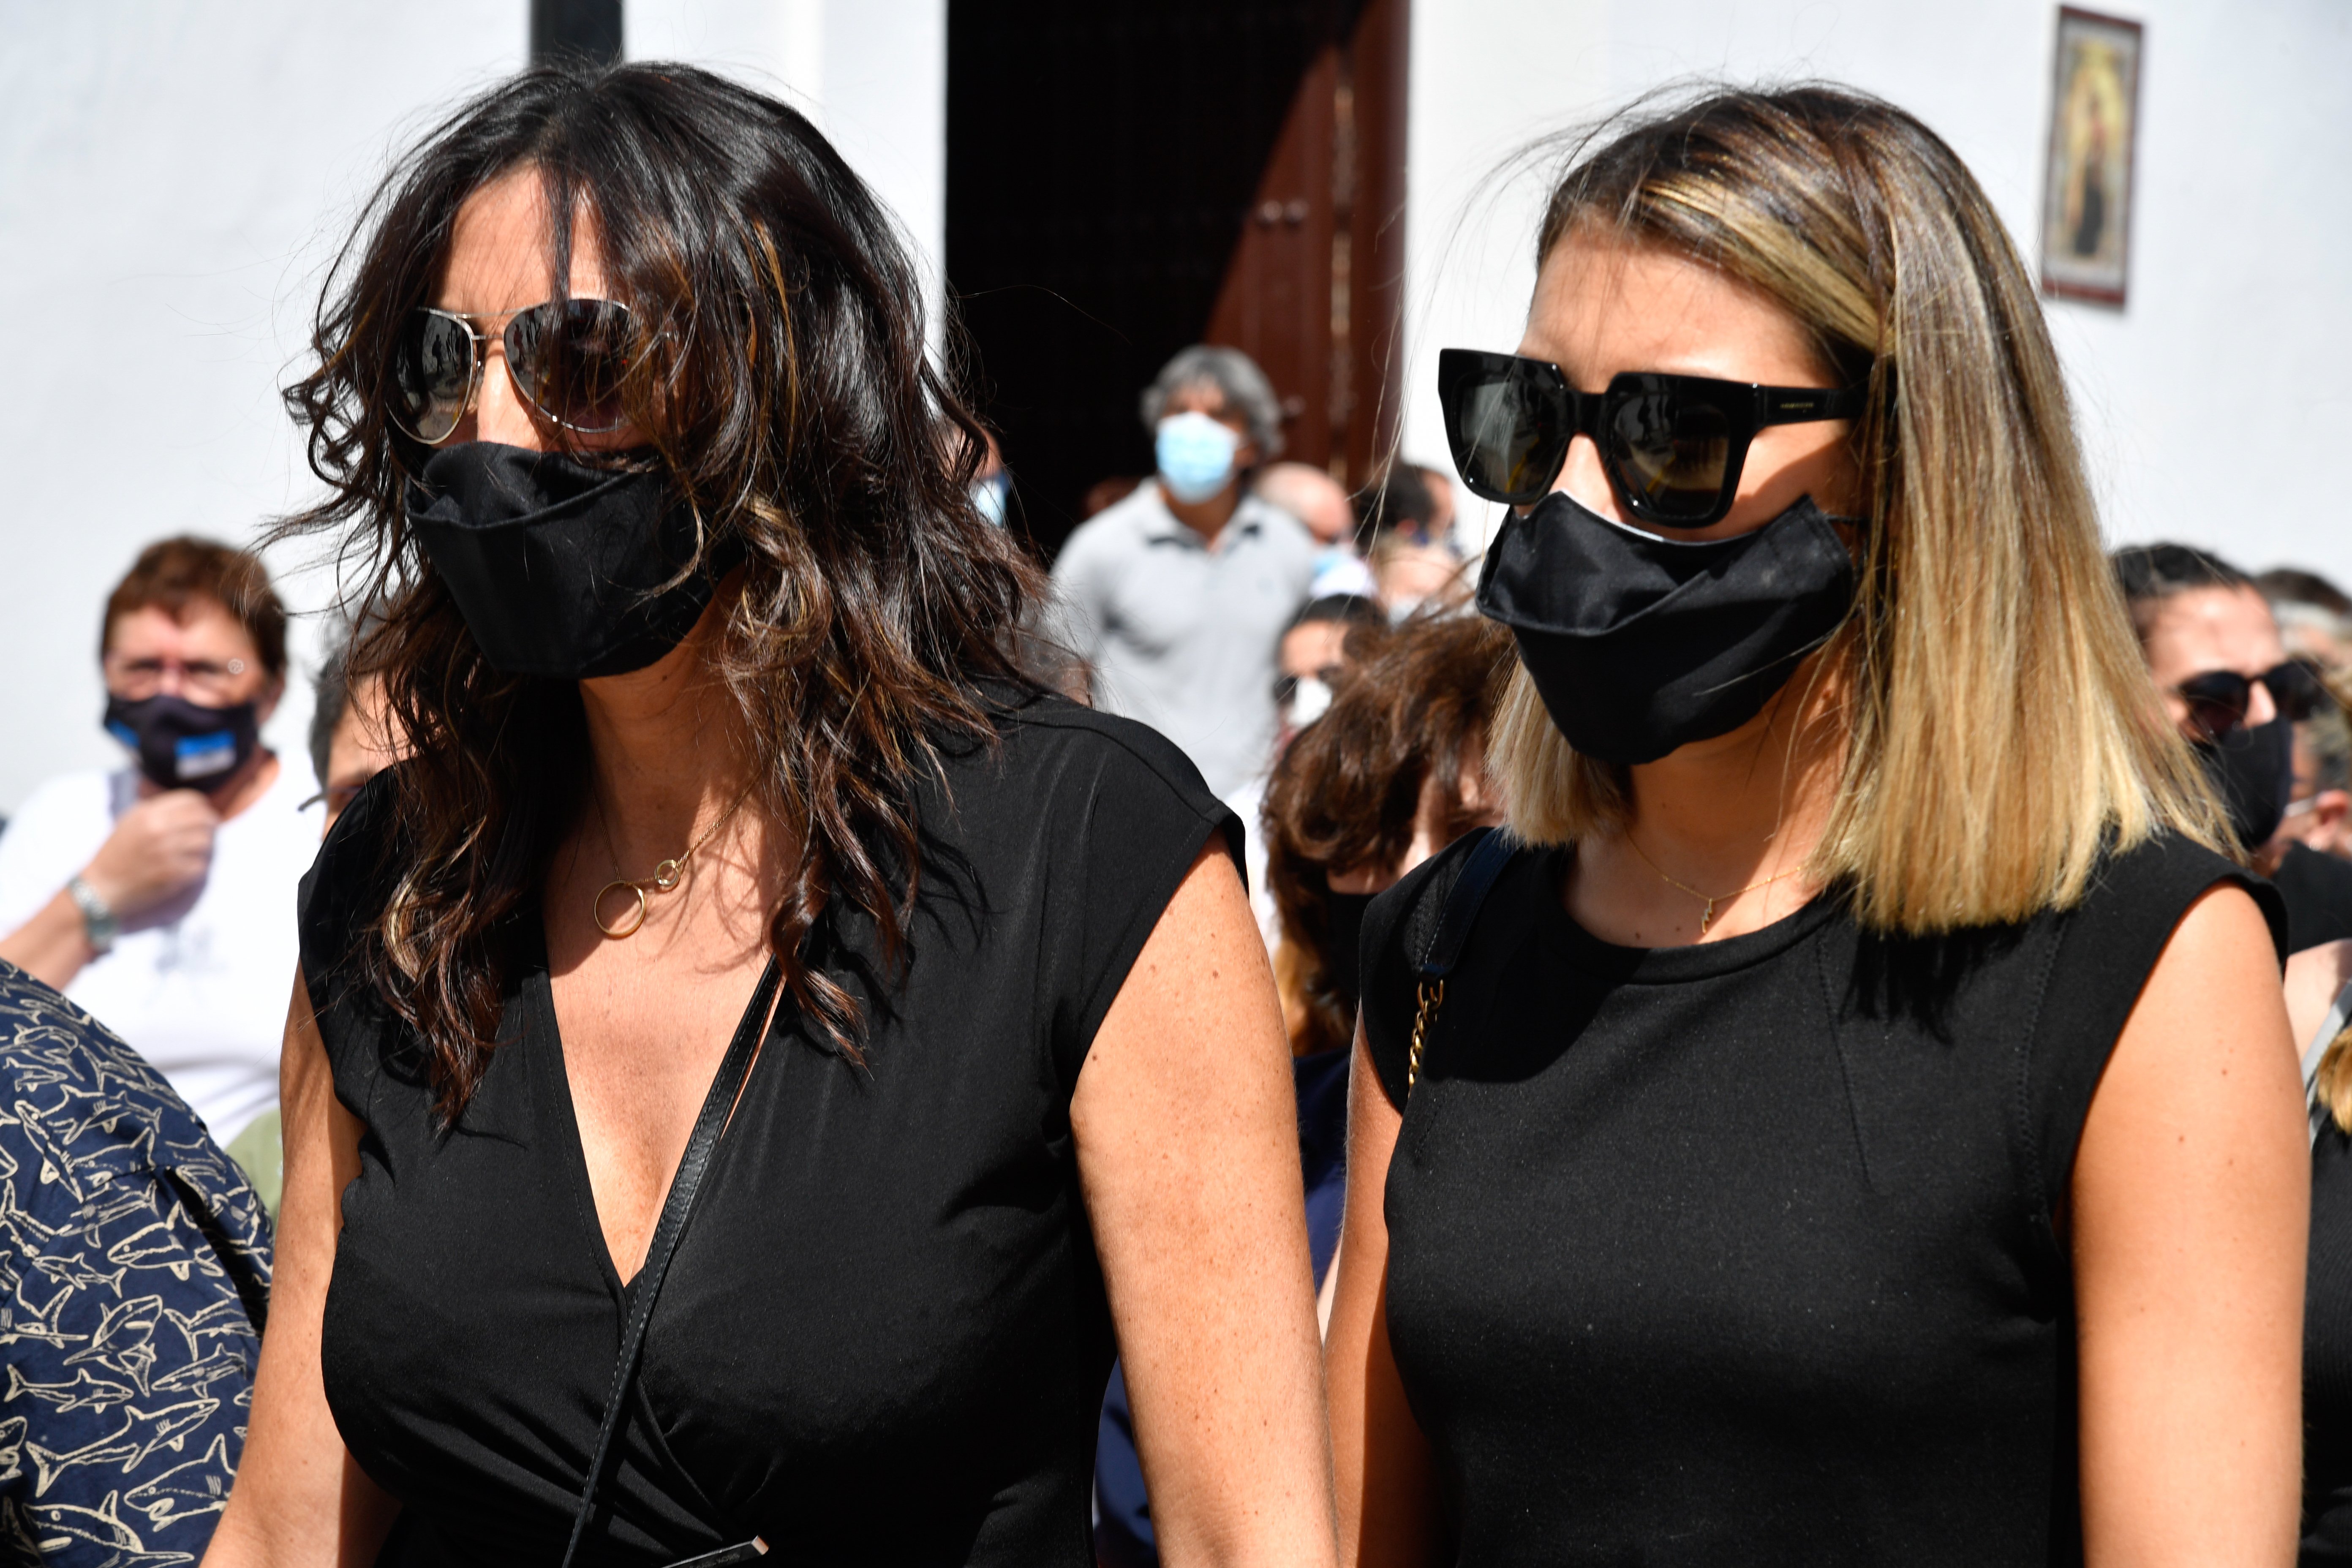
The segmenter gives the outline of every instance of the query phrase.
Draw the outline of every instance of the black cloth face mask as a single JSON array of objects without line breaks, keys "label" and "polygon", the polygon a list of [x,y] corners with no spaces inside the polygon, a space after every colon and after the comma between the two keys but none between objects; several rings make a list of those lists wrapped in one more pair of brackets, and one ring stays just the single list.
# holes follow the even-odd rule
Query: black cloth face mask
[{"label": "black cloth face mask", "polygon": [[501,673],[576,679],[625,673],[648,666],[673,649],[709,604],[718,579],[741,557],[732,535],[708,551],[702,568],[674,586],[663,588],[693,558],[696,527],[688,508],[672,503],[668,480],[660,472],[618,473],[585,467],[562,455],[488,442],[469,442],[437,450],[408,491],[408,519],[427,558],[447,585],[483,658]]},{"label": "black cloth face mask", "polygon": [[1512,628],[1520,658],[1552,720],[1576,752],[1625,765],[1654,761],[1691,742],[1723,734],[1748,721],[1783,687],[1801,658],[1828,637],[1847,614],[1854,591],[1853,562],[1828,516],[1806,497],[1759,530],[1734,538],[1682,543],[1610,521],[1556,491],[1528,513],[1509,518],[1488,552],[1476,599],[1481,613]]},{"label": "black cloth face mask", "polygon": [[2260,726],[2238,726],[2220,741],[2198,741],[2193,745],[2214,789],[2225,805],[2241,846],[2251,852],[2269,842],[2284,817],[2293,789],[2293,721],[2282,716]]},{"label": "black cloth face mask", "polygon": [[251,701],[222,707],[205,707],[172,694],[160,694],[135,702],[110,696],[101,720],[108,732],[136,753],[142,773],[161,788],[213,791],[235,775],[259,748],[257,704]]}]

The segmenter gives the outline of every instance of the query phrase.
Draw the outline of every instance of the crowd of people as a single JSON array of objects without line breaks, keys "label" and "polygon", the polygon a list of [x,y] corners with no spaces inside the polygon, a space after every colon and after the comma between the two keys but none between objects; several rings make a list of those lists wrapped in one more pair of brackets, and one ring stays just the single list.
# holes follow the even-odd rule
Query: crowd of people
[{"label": "crowd of people", "polygon": [[[98,658],[123,766],[49,781],[0,832],[0,1203],[13,1277],[0,1530],[12,1561],[288,1568],[314,1562],[1214,1563],[2312,1562],[2352,1552],[2352,600],[2322,577],[2165,542],[2104,552],[2053,349],[2016,250],[1960,160],[1899,108],[1829,88],[1706,94],[1623,118],[1576,151],[1549,200],[1524,340],[1440,357],[1451,473],[1399,460],[1356,492],[1285,453],[1280,399],[1243,353],[1188,347],[1140,395],[1155,473],[1104,484],[1047,571],[1004,524],[1017,473],[928,355],[915,274],[887,215],[814,128],[779,102],[692,68],[572,64],[497,83],[425,135],[378,190],[320,307],[317,362],[289,394],[325,494],[280,530],[368,563],[319,673],[307,757],[262,741],[290,679],[285,609],[253,550],[184,536],[145,549],[100,609]],[[1506,509],[1493,540],[1465,548],[1456,490]]]}]

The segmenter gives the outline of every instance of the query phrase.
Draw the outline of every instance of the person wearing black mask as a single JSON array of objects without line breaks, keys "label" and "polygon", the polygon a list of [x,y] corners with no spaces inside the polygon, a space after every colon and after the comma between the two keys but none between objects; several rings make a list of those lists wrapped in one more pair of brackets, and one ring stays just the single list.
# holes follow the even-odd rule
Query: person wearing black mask
[{"label": "person wearing black mask", "polygon": [[307,765],[281,759],[258,739],[286,687],[286,614],[256,555],[208,540],[181,536],[149,545],[109,597],[103,615],[99,663],[106,691],[102,726],[130,756],[121,771],[68,773],[44,785],[9,823],[0,851],[0,955],[66,994],[146,1057],[239,1160],[266,1196],[273,1196],[284,970],[297,952],[291,895],[317,847],[320,817]]},{"label": "person wearing black mask", "polygon": [[1275,963],[1299,1084],[1301,1133],[1307,1149],[1310,1239],[1320,1285],[1336,1253],[1344,1163],[1344,1090],[1360,990],[1359,963],[1364,916],[1374,897],[1467,831],[1500,821],[1500,804],[1486,766],[1487,735],[1510,665],[1508,639],[1499,627],[1474,616],[1423,615],[1413,616],[1371,647],[1369,656],[1336,673],[1329,710],[1301,731],[1276,766],[1265,800],[1268,884],[1277,908],[1281,938]]},{"label": "person wearing black mask", "polygon": [[2294,729],[2333,700],[2313,666],[2288,656],[2269,604],[2248,576],[2211,553],[2171,542],[2119,548],[2109,558],[2135,623],[2150,676],[2170,718],[2189,741],[2228,811],[2240,847],[2279,890],[2287,914],[2289,952],[2297,952],[2352,936],[2352,863],[2311,848],[2281,829],[2293,793]]},{"label": "person wearing black mask", "polygon": [[2147,685],[2107,571],[2058,364],[2032,280],[1982,189],[1943,141],[1899,108],[1839,88],[1811,87],[1652,100],[1576,146],[1542,221],[1535,290],[1517,353],[1445,350],[1436,386],[1457,466],[1472,492],[1515,509],[1486,554],[1476,604],[1510,630],[1518,658],[1488,750],[1507,825],[1434,856],[1367,911],[1339,1277],[1327,1346],[1344,1557],[1356,1564],[1679,1563],[2042,1568],[2051,1563],[2284,1563],[2295,1537],[2305,1156],[2270,889],[2228,858],[2227,825]]},{"label": "person wearing black mask", "polygon": [[408,754],[361,790],[307,879],[287,1050],[287,1173],[276,1288],[246,1453],[209,1568],[466,1562],[1088,1564],[1089,1461],[1114,1344],[1125,1354],[1165,1536],[1197,1560],[1330,1563],[1334,1550],[1287,1058],[1265,958],[1237,874],[1238,826],[1179,751],[1150,731],[1047,694],[1014,660],[1045,584],[1018,542],[973,502],[983,432],[929,356],[919,279],[890,216],[809,122],[788,106],[689,65],[572,61],[501,80],[452,113],[390,174],[320,310],[315,369],[289,393],[329,498],[296,527],[337,531],[359,577],[355,666],[376,675]]}]

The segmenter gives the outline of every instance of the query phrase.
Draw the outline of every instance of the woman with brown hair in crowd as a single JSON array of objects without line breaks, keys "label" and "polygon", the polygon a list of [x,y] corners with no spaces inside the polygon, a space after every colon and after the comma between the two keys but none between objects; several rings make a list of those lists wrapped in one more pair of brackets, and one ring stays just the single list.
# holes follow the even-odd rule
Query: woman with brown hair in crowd
[{"label": "woman with brown hair in crowd", "polygon": [[1375,653],[1340,674],[1330,709],[1296,738],[1276,767],[1265,799],[1269,883],[1282,933],[1274,965],[1294,1053],[1310,1251],[1320,1289],[1337,1249],[1344,1194],[1346,1087],[1359,999],[1359,946],[1365,911],[1374,896],[1465,832],[1499,821],[1499,804],[1486,772],[1486,734],[1511,664],[1508,637],[1491,622],[1463,616],[1416,616],[1378,644]]},{"label": "woman with brown hair in crowd", "polygon": [[2294,1551],[2305,1176],[2301,1103],[2279,984],[2277,902],[2221,850],[2227,826],[2147,681],[2106,567],[2062,378],[2031,280],[1981,189],[1940,139],[1891,105],[1830,88],[1717,94],[1619,122],[1582,149],[1549,203],[1527,330],[1516,354],[1447,351],[1438,378],[1455,458],[1472,491],[1517,508],[1486,555],[1477,603],[1513,632],[1520,659],[1491,748],[1509,826],[1424,864],[1370,910],[1340,1276],[1328,1346],[1345,1556],[1360,1563],[2281,1564]]},{"label": "woman with brown hair in crowd", "polygon": [[539,68],[492,88],[434,131],[390,177],[321,315],[318,368],[290,394],[330,499],[304,520],[370,563],[357,668],[378,676],[412,756],[376,777],[337,826],[308,885],[286,1058],[286,1185],[277,1285],[245,1458],[213,1563],[735,1561],[1088,1564],[1089,1460],[1114,1337],[1125,1358],[1168,1562],[1328,1563],[1333,1532],[1288,1077],[1266,961],[1234,868],[1237,825],[1165,741],[1035,690],[1011,661],[1038,576],[970,499],[982,435],[927,363],[918,279],[875,198],[798,113],[689,67]]},{"label": "woman with brown hair in crowd", "polygon": [[1340,668],[1328,710],[1296,737],[1274,769],[1265,805],[1268,841],[1267,881],[1276,905],[1282,938],[1274,961],[1295,1056],[1318,1058],[1352,1042],[1358,1000],[1356,942],[1370,899],[1467,831],[1499,821],[1499,804],[1486,773],[1486,739],[1512,662],[1509,636],[1494,623],[1462,615],[1423,615],[1370,642],[1369,656]]}]

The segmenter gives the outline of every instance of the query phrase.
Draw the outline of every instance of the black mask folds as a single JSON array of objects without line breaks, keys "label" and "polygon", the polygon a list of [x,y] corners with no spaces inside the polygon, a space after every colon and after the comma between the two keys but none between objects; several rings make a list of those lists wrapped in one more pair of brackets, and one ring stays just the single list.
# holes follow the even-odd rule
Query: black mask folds
[{"label": "black mask folds", "polygon": [[1555,724],[1578,752],[1628,765],[1654,761],[1687,743],[1726,733],[1752,718],[1786,682],[1801,658],[1829,637],[1847,613],[1854,591],[1853,562],[1831,521],[1808,497],[1753,532],[1727,539],[1682,543],[1608,521],[1556,491],[1527,513],[1508,519],[1488,553],[1476,600],[1482,613],[1513,629],[1521,660]]},{"label": "black mask folds", "polygon": [[408,517],[426,557],[447,585],[484,659],[502,673],[575,679],[624,673],[648,666],[675,647],[710,602],[717,580],[741,557],[731,539],[708,552],[701,570],[666,588],[693,557],[697,531],[690,510],[674,502],[668,480],[661,472],[616,472],[583,466],[561,454],[470,441],[435,452],[409,493]]},{"label": "black mask folds", "polygon": [[2293,722],[2282,716],[2260,726],[2238,726],[2220,741],[2200,741],[2194,746],[2214,789],[2225,805],[2241,846],[2251,852],[2269,842],[2283,818],[2293,790]]},{"label": "black mask folds", "polygon": [[234,776],[258,748],[257,706],[251,701],[218,708],[199,705],[173,694],[160,694],[135,702],[110,696],[101,721],[109,732],[137,754],[142,773],[161,788],[214,790]]}]

